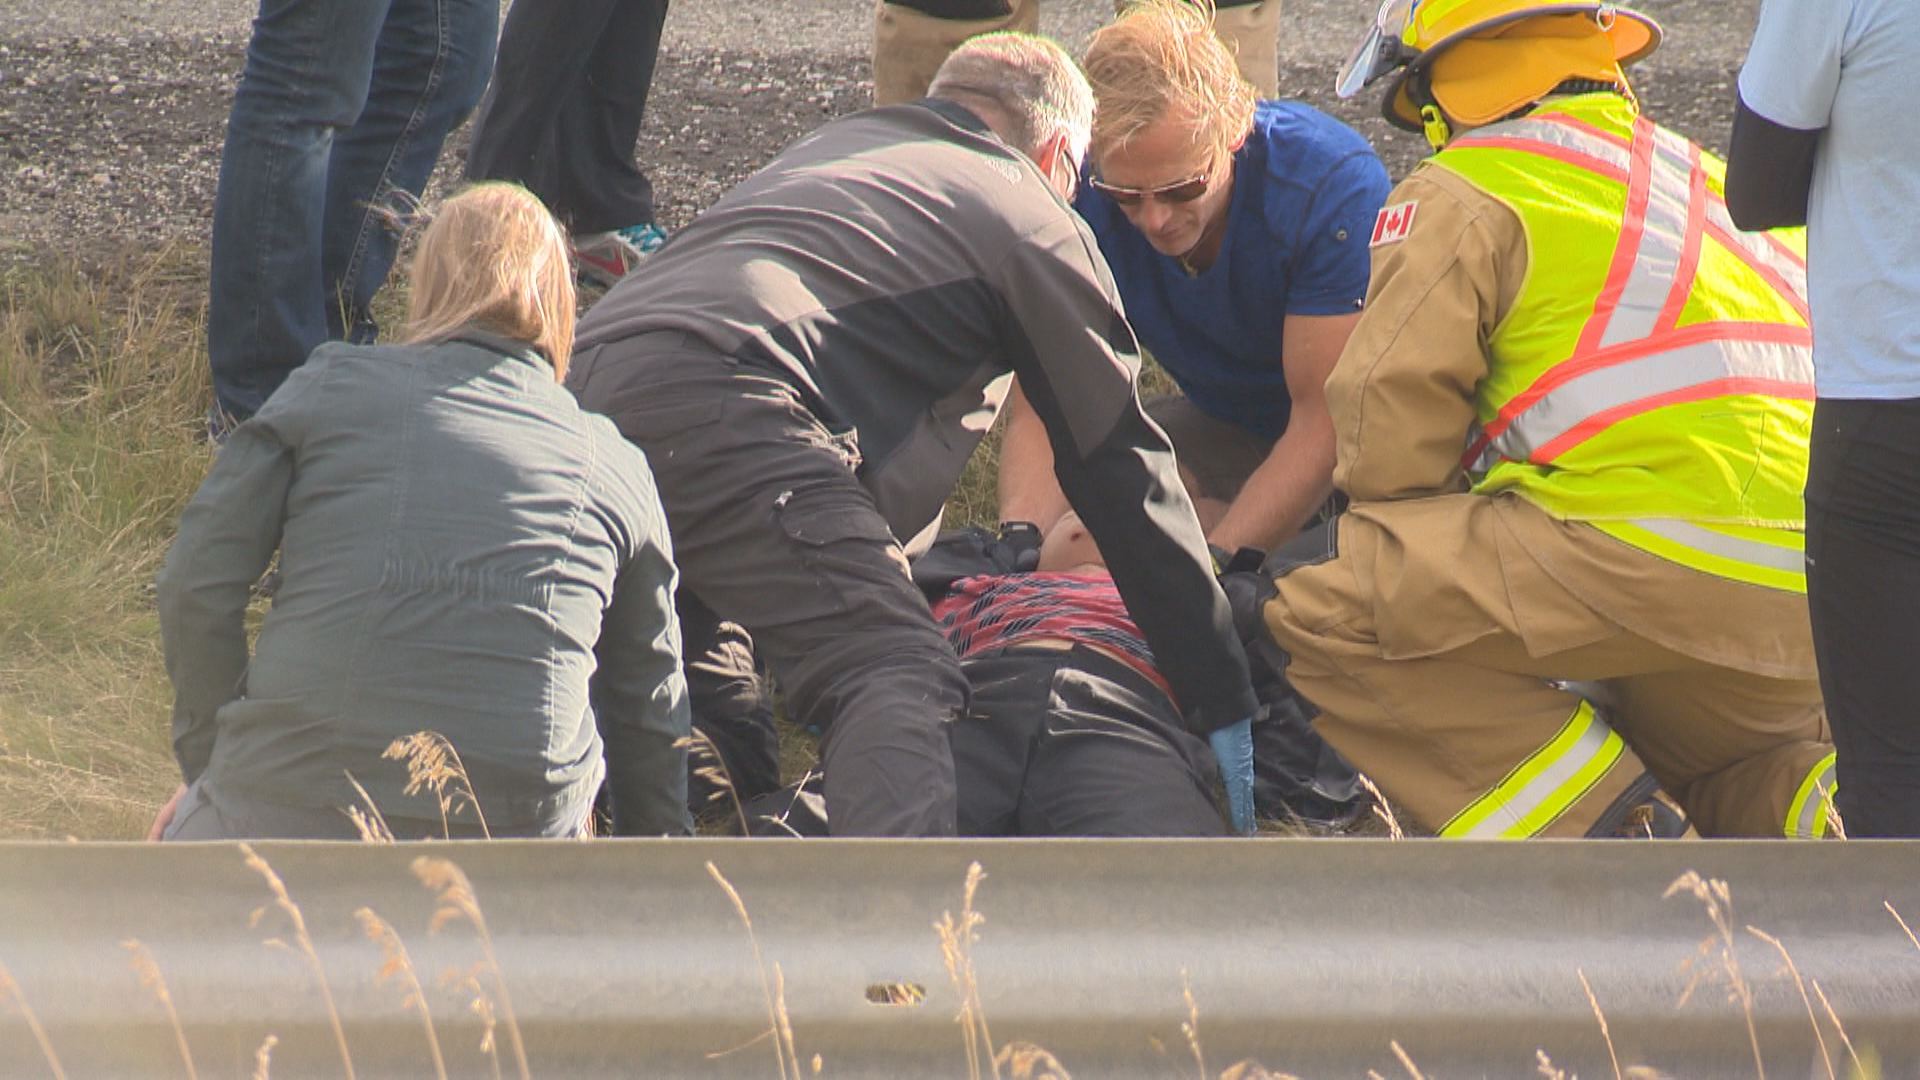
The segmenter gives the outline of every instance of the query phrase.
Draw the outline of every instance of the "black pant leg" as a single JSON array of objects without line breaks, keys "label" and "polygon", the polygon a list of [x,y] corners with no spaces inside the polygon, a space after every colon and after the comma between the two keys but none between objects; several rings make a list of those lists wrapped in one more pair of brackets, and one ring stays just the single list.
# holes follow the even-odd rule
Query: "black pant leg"
[{"label": "black pant leg", "polygon": [[636,163],[636,145],[656,69],[668,0],[621,0],[605,25],[588,62],[585,79],[578,92],[563,102],[555,120],[556,200],[571,228],[580,233],[602,232],[654,221],[656,212],[652,182]]},{"label": "black pant leg", "polygon": [[1807,490],[1807,571],[1810,609],[1820,677],[1837,754],[1837,802],[1849,837],[1920,837],[1920,635],[1920,400],[1878,401],[1823,399],[1817,403]]},{"label": "black pant leg", "polygon": [[959,836],[1019,836],[1019,814],[1030,756],[1044,723],[1056,669],[1065,658],[1066,653],[1018,652],[972,657],[961,662],[971,690],[968,713],[948,727],[955,765]]},{"label": "black pant leg", "polygon": [[668,0],[517,0],[507,17],[490,90],[476,121],[466,169],[469,180],[500,179],[524,184],[575,232],[596,232],[652,221],[654,213],[652,186],[634,162],[635,142],[656,65]]},{"label": "black pant leg", "polygon": [[1168,696],[1131,669],[1094,650],[1078,646],[1054,672],[1043,724],[1024,778],[1019,829],[1021,835],[1133,837],[1223,836],[1226,823],[1213,797],[1218,768],[1203,741],[1185,730]]}]

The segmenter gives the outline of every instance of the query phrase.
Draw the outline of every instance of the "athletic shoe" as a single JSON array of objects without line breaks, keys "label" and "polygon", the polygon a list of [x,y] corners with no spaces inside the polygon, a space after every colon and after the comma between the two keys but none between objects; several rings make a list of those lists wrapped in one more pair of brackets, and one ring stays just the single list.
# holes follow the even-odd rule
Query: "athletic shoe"
[{"label": "athletic shoe", "polygon": [[577,276],[582,283],[608,290],[623,277],[637,268],[638,264],[666,243],[669,234],[656,224],[650,222],[604,233],[588,234],[575,238],[573,248]]},{"label": "athletic shoe", "polygon": [[653,222],[630,226],[618,230],[618,234],[634,246],[643,255],[651,255],[662,247],[670,237],[665,229]]},{"label": "athletic shoe", "polygon": [[608,290],[643,260],[647,254],[617,231],[579,236],[574,239],[572,252],[577,276],[581,283]]}]

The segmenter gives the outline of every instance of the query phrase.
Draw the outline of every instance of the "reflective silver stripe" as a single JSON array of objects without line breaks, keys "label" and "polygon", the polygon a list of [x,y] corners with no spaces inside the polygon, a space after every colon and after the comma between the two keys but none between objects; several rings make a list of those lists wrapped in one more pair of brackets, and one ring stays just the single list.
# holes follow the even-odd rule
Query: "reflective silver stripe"
[{"label": "reflective silver stripe", "polygon": [[1690,220],[1692,162],[1688,143],[1656,127],[1652,137],[1654,142],[1647,206],[1628,279],[1614,309],[1600,314],[1608,320],[1599,345],[1603,348],[1649,337],[1657,330],[1658,319],[1676,285]]},{"label": "reflective silver stripe", "polygon": [[1630,170],[1630,153],[1615,142],[1588,132],[1572,124],[1543,119],[1524,118],[1499,123],[1462,137],[1459,141],[1469,146],[1476,135],[1532,140],[1571,150],[1599,160],[1623,172]]},{"label": "reflective silver stripe", "polygon": [[1736,562],[1795,574],[1804,573],[1805,557],[1803,549],[1782,547],[1745,539],[1678,519],[1653,518],[1631,520],[1626,523],[1685,547]]},{"label": "reflective silver stripe", "polygon": [[1722,339],[1694,344],[1595,369],[1554,388],[1518,416],[1474,463],[1477,469],[1491,468],[1496,455],[1515,461],[1528,460],[1538,448],[1571,431],[1578,424],[1602,412],[1648,398],[1727,378],[1749,377],[1812,384],[1811,351],[1803,347],[1777,343]]},{"label": "reflective silver stripe", "polygon": [[1723,203],[1710,199],[1707,209],[1707,221],[1733,240],[1734,245],[1752,261],[1778,274],[1801,302],[1805,303],[1807,295],[1806,269],[1804,264],[1763,234],[1740,231],[1733,223]]},{"label": "reflective silver stripe", "polygon": [[[1446,835],[1468,838],[1497,838],[1505,835],[1530,815],[1546,806],[1581,771],[1604,753],[1614,733],[1589,705],[1582,703],[1580,711],[1587,718],[1587,725],[1574,742],[1520,789],[1499,802],[1485,818],[1463,832]],[[1557,818],[1568,808],[1562,805],[1540,828]],[[1498,797],[1498,789],[1487,797]],[[1539,828],[1526,835],[1538,834]]]}]

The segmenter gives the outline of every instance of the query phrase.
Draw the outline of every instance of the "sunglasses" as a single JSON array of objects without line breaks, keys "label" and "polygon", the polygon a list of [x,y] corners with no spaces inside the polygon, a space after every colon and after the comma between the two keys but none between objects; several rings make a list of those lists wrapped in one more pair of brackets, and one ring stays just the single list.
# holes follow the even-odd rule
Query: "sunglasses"
[{"label": "sunglasses", "polygon": [[1210,170],[1179,181],[1150,188],[1133,188],[1109,184],[1096,177],[1089,180],[1090,185],[1122,207],[1134,207],[1150,199],[1176,204],[1191,202],[1205,194],[1210,187],[1211,175]]}]

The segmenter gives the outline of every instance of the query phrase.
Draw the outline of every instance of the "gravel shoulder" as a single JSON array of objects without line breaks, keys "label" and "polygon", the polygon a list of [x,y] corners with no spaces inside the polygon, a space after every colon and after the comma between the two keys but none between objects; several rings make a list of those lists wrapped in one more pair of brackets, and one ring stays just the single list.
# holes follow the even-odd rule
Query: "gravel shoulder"
[{"label": "gravel shoulder", "polygon": [[[255,4],[250,0],[46,0],[0,6],[0,264],[63,254],[89,258],[102,254],[206,241],[225,119]],[[870,94],[868,63],[872,7],[866,0],[679,0],[670,10],[665,45],[639,153],[661,193],[661,217],[670,228],[683,223],[793,139],[821,122],[866,105]],[[1638,69],[1637,84],[1654,117],[1713,147],[1725,146],[1735,80],[1759,0],[1649,0],[1641,5],[1668,27],[1667,47]],[[1403,175],[1426,151],[1419,137],[1395,131],[1378,118],[1373,94],[1353,102],[1334,102],[1329,89],[1334,69],[1372,10],[1371,0],[1289,0],[1282,45],[1282,92],[1333,111],[1372,138],[1394,175]],[[1110,0],[1043,0],[1043,28],[1077,51],[1111,10]],[[441,184],[464,154],[465,134],[457,131],[443,161]]]}]

